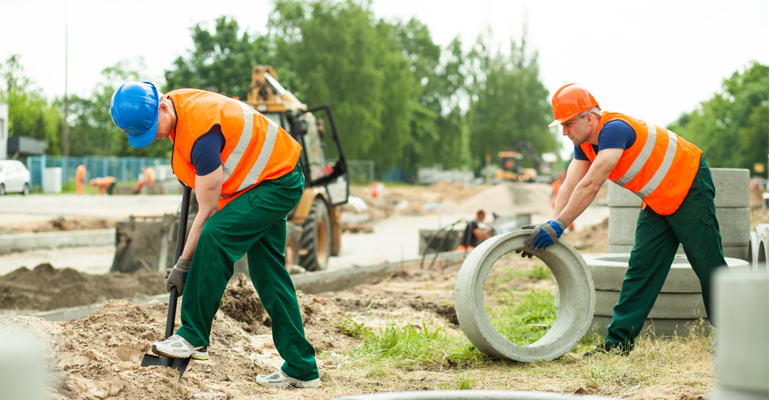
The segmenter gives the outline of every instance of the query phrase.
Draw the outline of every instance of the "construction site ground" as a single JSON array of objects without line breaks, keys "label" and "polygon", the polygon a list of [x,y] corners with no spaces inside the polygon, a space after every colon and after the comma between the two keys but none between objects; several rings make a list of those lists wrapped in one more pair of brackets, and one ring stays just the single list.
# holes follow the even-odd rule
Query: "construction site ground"
[{"label": "construction site ground", "polygon": [[[305,390],[267,389],[255,385],[254,376],[272,372],[281,364],[270,335],[270,321],[250,285],[243,279],[229,286],[213,325],[208,362],[194,361],[178,383],[178,373],[161,367],[140,367],[140,359],[163,334],[167,303],[154,301],[139,306],[127,300],[113,300],[89,317],[67,322],[50,322],[22,315],[53,308],[90,304],[110,298],[129,299],[138,295],[163,293],[162,273],[148,270],[136,275],[107,274],[114,248],[98,246],[21,252],[0,256],[0,313],[7,316],[0,325],[0,334],[31,332],[44,344],[53,373],[49,391],[52,399],[257,399],[326,399],[351,394],[411,390],[470,389],[529,390],[599,395],[640,399],[699,399],[715,387],[712,338],[696,325],[688,337],[657,339],[644,336],[631,356],[604,355],[584,360],[580,354],[598,343],[599,337],[587,335],[573,351],[555,361],[525,364],[492,359],[476,351],[458,328],[453,302],[453,287],[460,263],[426,266],[407,262],[388,278],[375,280],[346,291],[298,295],[308,338],[316,348],[322,377],[322,388]],[[334,269],[417,258],[418,229],[435,229],[461,218],[472,218],[478,208],[504,215],[531,212],[533,223],[550,219],[550,185],[508,184],[467,188],[442,182],[432,187],[388,187],[383,195],[374,199],[368,189],[354,188],[354,194],[364,200],[373,233],[344,233],[343,252],[330,266]],[[0,229],[59,230],[59,226],[95,223],[100,229],[129,214],[154,215],[176,211],[180,196],[34,196],[26,197],[0,196]],[[553,317],[553,278],[541,262],[507,255],[495,265],[484,290],[489,316],[514,337],[534,341],[546,331]],[[563,237],[583,252],[605,252],[607,248],[606,196],[601,196],[576,223],[577,229]],[[767,210],[759,210],[757,220],[767,220]],[[425,205],[441,204],[437,210],[427,211]]]}]

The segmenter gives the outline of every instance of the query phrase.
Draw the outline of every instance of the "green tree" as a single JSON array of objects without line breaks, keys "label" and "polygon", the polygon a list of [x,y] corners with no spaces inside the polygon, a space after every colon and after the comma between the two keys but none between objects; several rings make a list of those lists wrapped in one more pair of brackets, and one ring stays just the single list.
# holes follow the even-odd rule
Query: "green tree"
[{"label": "green tree", "polygon": [[0,90],[0,101],[9,104],[9,122],[8,126],[9,136],[24,136],[37,139],[44,140],[48,143],[46,154],[60,154],[61,150],[59,145],[58,136],[63,120],[59,104],[53,101],[49,102],[38,88],[34,87],[33,83],[25,76],[19,55],[13,54],[0,67],[0,78],[5,82],[5,88]]},{"label": "green tree", "polygon": [[703,150],[706,159],[712,167],[741,168],[752,169],[755,163],[763,164],[767,175],[768,149],[768,95],[769,75],[768,66],[757,62],[753,62],[742,71],[737,71],[729,78],[724,80],[721,91],[690,113],[684,114],[667,128],[687,139]]},{"label": "green tree", "polygon": [[472,70],[471,83],[471,101],[468,117],[471,136],[470,141],[476,167],[480,166],[488,154],[494,159],[496,154],[520,140],[528,140],[540,154],[556,150],[558,145],[556,137],[548,128],[551,109],[547,98],[548,92],[540,80],[536,52],[531,55],[527,51],[526,32],[518,43],[511,41],[509,53],[505,54],[499,50],[494,53],[484,43],[481,36],[469,56]]},{"label": "green tree", "polygon": [[260,36],[253,37],[247,32],[242,32],[236,20],[222,16],[216,20],[213,34],[203,24],[197,24],[191,29],[194,47],[186,57],[178,57],[173,63],[173,68],[165,71],[166,84],[163,88],[164,92],[179,88],[194,88],[212,91],[229,96],[237,96],[245,101],[251,84],[251,72],[254,66],[269,63],[267,40]]}]

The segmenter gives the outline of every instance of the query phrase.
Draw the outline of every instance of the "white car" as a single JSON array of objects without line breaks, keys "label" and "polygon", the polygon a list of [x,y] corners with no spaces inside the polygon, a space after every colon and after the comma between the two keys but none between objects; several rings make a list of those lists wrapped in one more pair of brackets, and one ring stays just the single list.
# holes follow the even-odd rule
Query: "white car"
[{"label": "white car", "polygon": [[25,195],[29,194],[30,188],[30,173],[24,165],[24,164],[16,160],[0,160],[0,196],[4,195],[9,192],[19,192]]}]

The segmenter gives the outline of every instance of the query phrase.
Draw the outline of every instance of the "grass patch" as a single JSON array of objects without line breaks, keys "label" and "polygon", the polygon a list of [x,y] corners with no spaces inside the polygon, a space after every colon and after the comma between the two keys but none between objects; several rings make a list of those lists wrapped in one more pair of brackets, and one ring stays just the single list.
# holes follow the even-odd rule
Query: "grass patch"
[{"label": "grass patch", "polygon": [[490,320],[499,333],[511,342],[521,345],[528,345],[538,340],[549,330],[555,319],[556,311],[554,300],[554,291],[550,289],[532,290],[525,294],[513,294],[502,288],[502,292],[495,295],[496,304],[493,308],[487,300],[486,304],[487,314]]}]

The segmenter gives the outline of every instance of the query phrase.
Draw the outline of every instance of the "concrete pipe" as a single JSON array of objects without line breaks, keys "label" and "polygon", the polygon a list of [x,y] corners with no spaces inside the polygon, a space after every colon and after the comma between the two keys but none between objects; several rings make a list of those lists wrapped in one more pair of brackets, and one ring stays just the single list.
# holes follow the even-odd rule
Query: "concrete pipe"
[{"label": "concrete pipe", "polygon": [[755,273],[727,273],[721,271],[716,274],[714,281],[714,318],[719,328],[716,340],[716,363],[717,377],[721,388],[742,392],[748,395],[763,396],[766,400],[770,387],[768,380],[770,373],[768,366],[768,358],[770,335],[768,314],[770,310],[768,306],[768,275],[766,271]]},{"label": "concrete pipe", "polygon": [[756,237],[756,245],[754,249],[752,249],[752,261],[755,266],[755,270],[767,270],[767,261],[770,256],[770,249],[768,246],[770,239],[770,231],[769,229],[770,225],[766,224],[761,224],[756,227],[754,232]]},{"label": "concrete pipe", "polygon": [[[610,290],[619,291],[628,268],[629,254],[584,254],[583,258],[591,270],[596,290]],[[662,289],[661,293],[701,293],[700,283],[686,258],[679,255],[675,257]],[[732,258],[726,258],[728,267],[734,271],[751,269],[749,263],[744,260]]]},{"label": "concrete pipe", "polygon": [[[749,174],[749,170],[745,169],[710,168],[715,187],[716,193],[714,201],[717,208],[740,208],[749,207],[749,195],[750,191]],[[608,182],[608,205],[611,207],[634,207],[638,209],[641,205],[641,199],[630,191],[612,182]]]},{"label": "concrete pipe", "polygon": [[[646,318],[642,328],[642,332],[647,332],[651,330],[654,336],[658,337],[669,336],[685,336],[689,334],[692,326],[699,323],[699,319],[688,318],[684,319],[656,319]],[[608,331],[607,327],[612,321],[612,316],[605,316],[595,315],[590,330],[590,332],[599,334],[603,336],[607,335]],[[703,326],[706,331],[711,331],[713,328],[708,319],[704,319],[704,324]]]},{"label": "concrete pipe", "polygon": [[552,400],[612,400],[612,398],[595,396],[587,396],[546,392],[504,391],[468,390],[458,390],[454,391],[418,391],[365,394],[341,397],[334,400],[445,400]]},{"label": "concrete pipe", "polygon": [[[653,307],[649,313],[648,318],[653,319],[690,319],[707,318],[701,293],[659,293]],[[619,299],[620,291],[614,291],[596,290],[596,302],[594,316],[601,316],[612,317],[614,307]]]},{"label": "concrete pipe", "polygon": [[560,298],[560,303],[554,323],[545,335],[534,343],[524,346],[512,343],[498,333],[488,318],[483,299],[485,281],[494,263],[503,256],[516,250],[525,248],[524,242],[532,230],[518,230],[488,239],[470,253],[460,269],[455,286],[455,306],[461,328],[470,341],[481,351],[489,355],[523,362],[546,361],[555,359],[572,349],[585,334],[591,323],[594,311],[595,299],[593,281],[590,270],[581,256],[570,244],[562,239],[537,256],[548,266],[555,277]]},{"label": "concrete pipe", "polygon": [[[741,259],[747,261],[751,261],[750,255],[751,253],[750,246],[740,246],[736,247],[723,247],[723,252],[725,257]],[[633,245],[618,245],[610,244],[609,246],[608,253],[617,253],[628,254],[632,252]],[[677,252],[678,255],[685,255],[684,248],[680,245]]]},{"label": "concrete pipe", "polygon": [[[722,237],[722,243],[723,247],[747,247],[750,239],[749,235],[750,227],[750,215],[749,208],[746,207],[742,208],[717,208],[716,211]],[[608,238],[611,245],[634,245],[634,240],[637,221],[640,209],[627,207],[610,207],[609,216]]]}]

